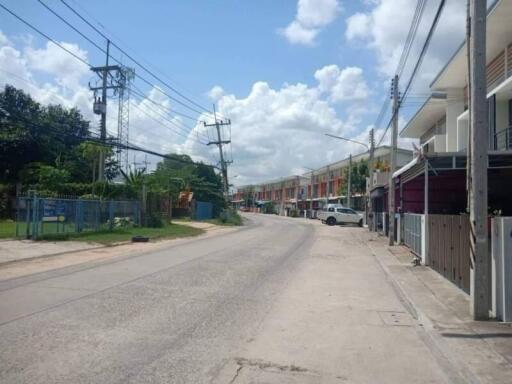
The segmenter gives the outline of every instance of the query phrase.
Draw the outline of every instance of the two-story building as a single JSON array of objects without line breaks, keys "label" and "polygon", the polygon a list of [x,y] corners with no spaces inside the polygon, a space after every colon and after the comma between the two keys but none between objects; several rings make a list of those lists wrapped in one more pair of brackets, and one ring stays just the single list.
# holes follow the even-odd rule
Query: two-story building
[{"label": "two-story building", "polygon": [[[270,202],[274,205],[275,212],[286,216],[293,209],[297,210],[299,215],[304,216],[316,211],[329,203],[342,203],[347,205],[347,197],[346,188],[350,158],[346,157],[342,160],[324,166],[301,175],[294,175],[258,184],[238,187],[232,198],[232,202],[236,207],[243,206],[249,207],[248,202],[252,201],[254,207],[260,207],[264,204]],[[381,146],[374,149],[374,165],[384,172],[389,168],[390,156],[390,146]],[[352,189],[352,207],[361,210],[365,210],[365,186],[363,181],[362,189],[354,185]],[[399,148],[397,152],[397,162],[399,166],[407,164],[412,158],[412,151]],[[363,161],[368,161],[369,153],[366,152],[352,156],[352,166],[358,165]],[[251,200],[248,196],[254,196]]]},{"label": "two-story building", "polygon": [[[464,41],[430,85],[431,95],[399,133],[402,138],[418,139],[420,148],[413,160],[393,174],[397,214],[395,218],[396,239],[405,241],[423,260],[465,290],[469,292],[469,249],[468,189],[467,164],[469,139],[468,116],[468,94],[467,45]],[[512,106],[512,1],[502,0],[492,5],[487,14],[487,45],[486,50],[487,100],[489,109],[488,139],[488,208],[490,217],[495,215],[512,216]],[[383,212],[387,211],[387,186],[385,186]]]}]

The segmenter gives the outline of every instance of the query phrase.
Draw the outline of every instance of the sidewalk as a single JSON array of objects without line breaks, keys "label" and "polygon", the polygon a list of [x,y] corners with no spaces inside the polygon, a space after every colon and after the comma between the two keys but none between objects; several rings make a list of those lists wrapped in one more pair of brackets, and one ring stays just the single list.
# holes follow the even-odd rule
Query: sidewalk
[{"label": "sidewalk", "polygon": [[[328,227],[319,223],[314,227],[317,232],[317,240],[309,255],[263,322],[257,334],[242,347],[223,368],[216,382],[221,383],[394,383],[512,383],[512,367],[510,360],[512,328],[494,323],[475,324],[467,319],[467,296],[450,283],[437,279],[436,272],[424,267],[411,267],[410,258],[399,246],[398,258],[389,252],[385,241],[364,229],[349,227]],[[446,303],[441,302],[438,295],[442,295]]]},{"label": "sidewalk", "polygon": [[[155,242],[141,243],[122,242],[116,245],[104,245],[96,243],[81,241],[39,241],[35,242],[30,240],[0,240],[0,281],[70,266],[89,262],[93,262],[161,249],[178,242],[194,241],[196,238],[185,237],[172,239],[160,239]],[[197,228],[203,229],[207,232],[199,237],[201,238],[235,230],[235,227],[224,227],[208,223],[190,222],[181,222],[179,223]]]}]

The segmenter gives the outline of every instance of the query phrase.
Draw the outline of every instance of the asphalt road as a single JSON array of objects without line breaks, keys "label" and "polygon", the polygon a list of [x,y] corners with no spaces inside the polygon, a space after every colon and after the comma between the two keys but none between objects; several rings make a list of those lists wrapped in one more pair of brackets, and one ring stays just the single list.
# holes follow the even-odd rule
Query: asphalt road
[{"label": "asphalt road", "polygon": [[16,279],[0,282],[0,383],[206,383],[216,376],[226,362],[240,346],[252,338],[275,300],[310,250],[314,237],[313,227],[304,220],[291,220],[254,215],[250,224],[236,231],[209,238],[191,240],[151,253],[129,256],[111,261],[69,267]]}]

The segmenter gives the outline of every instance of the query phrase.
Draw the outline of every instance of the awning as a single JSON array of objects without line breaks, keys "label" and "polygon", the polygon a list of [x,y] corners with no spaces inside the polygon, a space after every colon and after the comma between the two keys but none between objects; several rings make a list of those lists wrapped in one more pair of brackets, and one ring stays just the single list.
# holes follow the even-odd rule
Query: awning
[{"label": "awning", "polygon": [[416,165],[419,161],[419,157],[417,156],[415,157],[414,157],[412,161],[411,161],[401,168],[393,173],[393,178],[395,178],[399,176]]}]

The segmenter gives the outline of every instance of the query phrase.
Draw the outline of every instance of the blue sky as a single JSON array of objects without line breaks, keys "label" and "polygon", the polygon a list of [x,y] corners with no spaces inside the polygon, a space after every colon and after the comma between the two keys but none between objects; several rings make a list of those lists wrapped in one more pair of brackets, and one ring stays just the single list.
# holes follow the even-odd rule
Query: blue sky
[{"label": "blue sky", "polygon": [[[96,24],[101,21],[105,33],[138,59],[151,64],[164,73],[174,87],[205,106],[216,102],[222,113],[232,119],[233,159],[232,173],[240,184],[301,172],[300,166],[317,166],[346,157],[348,153],[360,151],[358,147],[324,138],[323,133],[328,132],[366,140],[367,132],[378,113],[408,30],[416,2],[412,0],[383,0],[339,1],[335,0],[229,1],[88,1],[68,0],[69,4]],[[32,83],[29,87],[4,71],[0,76],[1,83],[9,82],[24,88],[42,102],[56,102],[48,97],[48,89],[68,106],[76,106],[93,119],[88,102],[87,82],[93,76],[85,69],[77,69],[67,54],[49,50],[47,42],[0,9],[0,29],[4,41],[0,48],[0,69],[25,78]],[[461,41],[464,28],[464,0],[449,0],[415,88],[418,95],[427,93],[427,84]],[[1,0],[3,4],[59,41],[70,44],[93,65],[103,65],[104,55],[59,20],[35,0]],[[147,103],[142,99],[133,111],[133,140],[157,150],[186,152],[203,161],[215,162],[214,148],[207,148],[181,136],[171,136],[165,126],[136,115]],[[103,39],[82,23],[58,0],[43,0],[99,44],[104,45]],[[439,1],[433,0],[428,3],[410,59],[412,65]],[[150,87],[136,81],[136,85],[148,92],[147,96],[170,108],[186,111]],[[402,124],[413,111],[416,105],[412,103],[403,111]],[[208,134],[192,123],[190,136]],[[108,124],[115,130],[115,115]],[[121,59],[120,53],[113,50],[113,55]]]}]

